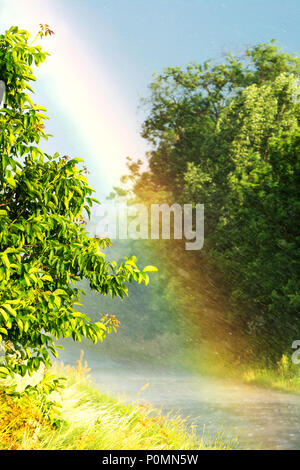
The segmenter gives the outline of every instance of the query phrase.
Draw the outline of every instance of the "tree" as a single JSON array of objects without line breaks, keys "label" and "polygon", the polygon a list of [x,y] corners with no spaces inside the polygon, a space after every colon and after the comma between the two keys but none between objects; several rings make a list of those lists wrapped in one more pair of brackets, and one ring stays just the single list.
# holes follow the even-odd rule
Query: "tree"
[{"label": "tree", "polygon": [[187,68],[171,67],[156,75],[150,87],[151,94],[148,103],[150,111],[143,125],[142,134],[153,146],[148,156],[149,167],[145,172],[131,161],[129,178],[137,198],[154,201],[167,194],[168,202],[205,203],[205,231],[204,258],[209,259],[222,275],[225,288],[235,309],[235,322],[253,341],[254,335],[265,341],[258,341],[259,347],[267,349],[274,343],[280,354],[280,348],[287,348],[300,326],[297,317],[300,291],[299,278],[300,267],[299,212],[299,95],[300,61],[297,56],[280,51],[273,41],[268,44],[260,44],[248,49],[242,57],[228,55],[222,63],[191,64]]},{"label": "tree", "polygon": [[[44,113],[46,109],[34,103],[28,93],[33,91],[29,83],[35,80],[32,69],[33,62],[37,66],[46,59],[47,53],[39,46],[29,42],[29,32],[13,27],[0,36],[0,77],[6,83],[7,95],[6,107],[0,110],[0,275],[0,339],[5,343],[5,356],[0,371],[2,378],[17,373],[24,376],[27,371],[30,375],[42,365],[51,366],[50,352],[57,357],[56,341],[61,337],[72,337],[76,342],[86,337],[95,343],[117,326],[116,320],[108,316],[100,317],[98,322],[92,323],[86,314],[77,310],[82,292],[77,286],[78,281],[84,278],[89,281],[91,289],[105,295],[117,296],[122,299],[127,293],[127,284],[133,282],[149,282],[146,268],[142,271],[138,269],[135,257],[125,258],[118,266],[116,262],[106,262],[103,250],[111,245],[109,239],[89,238],[83,216],[83,210],[89,217],[91,205],[99,202],[92,197],[93,191],[78,164],[84,160],[77,158],[69,159],[58,154],[51,156],[43,152],[39,146],[42,139],[48,139],[44,122],[48,118]],[[38,37],[53,33],[48,26],[43,25]]]}]

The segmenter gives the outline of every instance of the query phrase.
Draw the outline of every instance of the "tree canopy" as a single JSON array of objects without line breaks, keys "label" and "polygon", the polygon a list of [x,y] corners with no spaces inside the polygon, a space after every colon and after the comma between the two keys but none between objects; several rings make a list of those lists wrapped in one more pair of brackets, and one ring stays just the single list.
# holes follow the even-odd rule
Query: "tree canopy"
[{"label": "tree canopy", "polygon": [[130,162],[127,179],[131,180],[134,193],[139,199],[155,201],[160,198],[166,202],[205,203],[205,239],[204,250],[223,277],[226,288],[236,309],[241,328],[253,337],[258,335],[265,339],[272,332],[271,342],[287,347],[299,329],[300,288],[299,185],[300,181],[299,138],[300,86],[300,59],[279,49],[273,41],[250,48],[241,56],[227,55],[222,62],[207,61],[203,64],[191,64],[184,68],[172,67],[155,76],[150,86],[150,97],[146,100],[148,113],[142,128],[142,136],[152,144],[152,149],[148,154],[148,167],[145,171],[141,162]]}]

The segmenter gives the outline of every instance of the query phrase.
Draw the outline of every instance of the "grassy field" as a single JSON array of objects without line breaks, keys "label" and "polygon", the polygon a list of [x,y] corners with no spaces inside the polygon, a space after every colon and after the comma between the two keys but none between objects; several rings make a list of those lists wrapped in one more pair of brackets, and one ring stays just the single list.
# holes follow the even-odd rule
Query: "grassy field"
[{"label": "grassy field", "polygon": [[0,394],[0,449],[27,449],[70,450],[74,449],[123,450],[184,450],[229,449],[237,447],[237,443],[226,443],[222,438],[222,434],[210,442],[195,434],[194,429],[190,426],[179,416],[162,416],[160,411],[144,404],[125,404],[106,394],[102,393],[91,385],[85,368],[80,361],[77,368],[61,367],[55,371],[58,375],[63,375],[67,378],[65,388],[53,398],[61,404],[61,409],[57,417],[60,421],[60,426],[53,426],[42,413],[39,404],[33,400],[25,397],[13,401],[4,394]]}]

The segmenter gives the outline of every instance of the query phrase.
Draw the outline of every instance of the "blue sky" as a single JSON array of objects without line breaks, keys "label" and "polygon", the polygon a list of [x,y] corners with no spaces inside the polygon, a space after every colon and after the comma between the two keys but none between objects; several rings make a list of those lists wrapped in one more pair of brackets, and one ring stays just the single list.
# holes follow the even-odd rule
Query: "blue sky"
[{"label": "blue sky", "polygon": [[[157,0],[0,0],[0,24],[1,30],[15,24],[36,31],[39,23],[49,23],[56,33],[55,39],[45,41],[45,46],[52,54],[48,65],[38,76],[36,101],[47,106],[50,117],[49,131],[55,135],[46,150],[84,157],[91,172],[90,181],[102,199],[125,172],[125,156],[142,157],[147,147],[138,134],[143,115],[143,111],[137,112],[140,98],[146,95],[148,85],[154,72],[158,72],[164,67],[174,65],[184,65],[191,61],[200,62],[212,57],[219,58],[223,52],[240,53],[250,45],[275,39],[289,52],[297,52],[300,38],[300,0]],[[77,108],[82,108],[81,115]]]},{"label": "blue sky", "polygon": [[211,57],[218,57],[224,51],[239,52],[249,45],[274,39],[291,51],[296,51],[299,45],[300,35],[300,0],[138,0],[64,0],[64,5],[72,5],[71,12],[72,18],[84,36],[90,37],[107,56],[113,66],[127,79],[132,78],[131,84],[127,82],[128,90],[138,92],[142,90],[149,81],[153,72],[169,65],[180,65],[192,61],[201,61]]}]

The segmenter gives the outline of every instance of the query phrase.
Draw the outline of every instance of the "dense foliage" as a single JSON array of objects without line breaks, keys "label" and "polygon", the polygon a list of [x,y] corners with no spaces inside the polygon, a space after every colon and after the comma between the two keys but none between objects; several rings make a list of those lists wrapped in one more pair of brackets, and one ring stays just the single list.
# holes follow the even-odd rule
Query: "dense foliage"
[{"label": "dense foliage", "polygon": [[192,64],[186,68],[172,67],[156,76],[150,86],[151,96],[147,103],[150,111],[143,125],[142,135],[153,145],[148,155],[149,167],[145,172],[141,162],[130,162],[128,179],[132,181],[135,195],[143,200],[205,204],[205,251],[223,277],[223,281],[230,294],[240,328],[253,337],[264,338],[264,347],[268,348],[275,344],[280,353],[299,335],[300,325],[299,311],[300,307],[300,242],[299,229],[300,207],[300,160],[299,156],[300,132],[299,121],[300,103],[300,61],[298,57],[281,51],[272,43],[258,45],[246,51],[242,57],[228,55],[222,63],[206,62],[202,65]]},{"label": "dense foliage", "polygon": [[[84,170],[77,167],[82,159],[46,155],[39,147],[42,138],[47,139],[44,121],[48,117],[44,114],[45,108],[35,105],[28,93],[33,91],[29,83],[35,80],[31,65],[38,65],[45,60],[47,54],[40,47],[29,42],[29,33],[14,27],[0,36],[0,77],[6,84],[7,97],[6,106],[0,110],[0,301],[0,335],[5,352],[0,369],[1,377],[16,373],[23,375],[28,371],[30,375],[42,365],[51,365],[50,353],[57,357],[55,339],[71,336],[76,342],[85,337],[95,342],[116,327],[115,318],[99,316],[99,322],[91,322],[86,314],[78,311],[81,290],[77,285],[78,281],[85,278],[89,281],[90,288],[104,295],[108,294],[122,298],[127,294],[127,284],[133,281],[148,283],[149,279],[146,270],[140,271],[137,267],[135,258],[126,258],[118,266],[116,262],[106,262],[103,250],[111,244],[108,239],[89,238],[82,212],[90,215],[90,207],[97,202],[92,196],[93,190],[88,184]],[[52,33],[46,26],[37,37]]]}]

